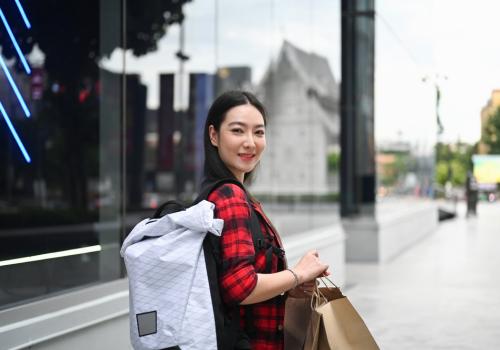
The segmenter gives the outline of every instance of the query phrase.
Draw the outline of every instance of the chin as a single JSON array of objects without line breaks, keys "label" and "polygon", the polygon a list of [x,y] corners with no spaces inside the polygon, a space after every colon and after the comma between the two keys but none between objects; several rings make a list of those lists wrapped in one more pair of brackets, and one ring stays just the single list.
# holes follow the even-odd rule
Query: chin
[{"label": "chin", "polygon": [[252,168],[246,168],[244,169],[240,169],[240,171],[244,173],[245,174],[246,174],[252,171],[254,169]]},{"label": "chin", "polygon": [[254,167],[242,167],[239,169],[237,169],[245,174],[249,173],[250,172],[256,168]]},{"label": "chin", "polygon": [[248,173],[252,171],[257,167],[258,163],[254,163],[256,164],[238,164],[240,165],[239,167],[235,167],[239,172],[243,172],[244,174]]}]

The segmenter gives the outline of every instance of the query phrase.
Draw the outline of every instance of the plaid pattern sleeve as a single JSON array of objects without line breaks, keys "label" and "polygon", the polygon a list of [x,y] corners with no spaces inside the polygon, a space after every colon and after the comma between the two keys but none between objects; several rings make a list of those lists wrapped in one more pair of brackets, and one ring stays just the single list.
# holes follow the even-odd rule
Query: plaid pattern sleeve
[{"label": "plaid pattern sleeve", "polygon": [[[244,191],[239,187],[233,184],[224,184],[209,195],[208,200],[215,204],[215,216],[224,220],[224,226],[221,238],[221,247],[223,263],[220,281],[222,298],[227,305],[238,305],[251,293],[257,283],[257,273],[265,273],[266,261],[264,252],[255,252],[250,226],[250,208]],[[279,350],[284,348],[283,339],[284,299],[281,295],[266,301],[251,305],[240,306],[241,326],[250,338],[253,350]],[[280,247],[282,242],[257,202],[252,204],[261,225],[261,229],[266,239]],[[284,268],[277,257],[273,255],[271,267],[271,274]]]},{"label": "plaid pattern sleeve", "polygon": [[221,291],[224,302],[229,305],[237,305],[247,297],[253,290],[257,282],[257,276],[253,263],[255,258],[255,254],[252,237],[249,225],[250,211],[244,191],[236,185],[231,184],[227,184],[220,187],[209,195],[208,200],[215,204],[215,216],[224,220],[224,226],[221,238],[222,264],[222,276],[220,276]]}]

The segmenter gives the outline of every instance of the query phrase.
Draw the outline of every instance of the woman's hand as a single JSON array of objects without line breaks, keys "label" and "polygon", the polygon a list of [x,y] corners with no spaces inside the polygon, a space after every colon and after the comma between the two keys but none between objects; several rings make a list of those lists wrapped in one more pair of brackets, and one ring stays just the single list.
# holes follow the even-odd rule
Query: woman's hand
[{"label": "woman's hand", "polygon": [[315,289],[317,284],[316,280],[313,280],[299,285],[293,289],[288,292],[288,296],[295,298],[310,298],[312,295]]},{"label": "woman's hand", "polygon": [[307,282],[314,281],[317,277],[328,276],[329,274],[328,269],[328,265],[320,261],[318,252],[315,250],[306,253],[300,260],[293,270],[298,276],[299,280],[299,285]]},{"label": "woman's hand", "polygon": [[276,273],[266,274],[258,273],[257,283],[252,291],[240,304],[242,305],[253,304],[268,300],[287,291],[291,292],[290,296],[303,297],[308,297],[314,289],[315,282],[317,277],[325,276],[329,275],[328,266],[319,260],[317,251],[310,251],[303,256],[295,267],[290,271],[284,270]]}]

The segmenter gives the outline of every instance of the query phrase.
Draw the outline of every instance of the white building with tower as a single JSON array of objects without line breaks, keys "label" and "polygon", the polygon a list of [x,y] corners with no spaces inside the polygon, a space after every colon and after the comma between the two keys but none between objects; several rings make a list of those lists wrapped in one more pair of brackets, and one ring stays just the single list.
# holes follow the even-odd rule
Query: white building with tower
[{"label": "white building with tower", "polygon": [[257,94],[262,100],[268,112],[267,129],[267,148],[251,190],[256,193],[280,195],[299,195],[310,194],[319,195],[337,191],[339,185],[328,179],[327,156],[329,152],[339,151],[340,118],[339,113],[339,84],[335,79],[327,59],[314,53],[307,53],[285,40],[276,61],[272,62],[257,89]]}]

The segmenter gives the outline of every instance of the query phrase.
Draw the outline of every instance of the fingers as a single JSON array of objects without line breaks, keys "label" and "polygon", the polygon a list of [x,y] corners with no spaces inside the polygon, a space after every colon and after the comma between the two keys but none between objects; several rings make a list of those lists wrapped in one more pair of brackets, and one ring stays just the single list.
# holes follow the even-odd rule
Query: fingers
[{"label": "fingers", "polygon": [[294,271],[299,275],[299,281],[304,282],[313,280],[318,277],[324,276],[324,274],[328,269],[328,265],[323,263],[319,258],[319,254],[317,250],[311,250],[306,253],[300,260],[298,264],[295,266]]},{"label": "fingers", "polygon": [[321,276],[322,277],[326,277],[331,275],[331,273],[327,270],[326,272],[325,270]]},{"label": "fingers", "polygon": [[315,256],[319,258],[319,254],[317,250],[313,250],[309,251],[309,253],[314,255]]}]

